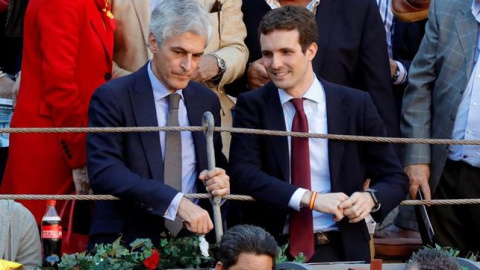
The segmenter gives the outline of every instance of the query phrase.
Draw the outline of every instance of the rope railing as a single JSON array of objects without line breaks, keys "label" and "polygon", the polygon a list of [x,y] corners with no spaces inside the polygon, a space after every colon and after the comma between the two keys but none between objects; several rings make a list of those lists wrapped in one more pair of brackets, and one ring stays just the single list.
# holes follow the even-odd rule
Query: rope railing
[{"label": "rope railing", "polygon": [[[0,133],[80,133],[111,133],[142,132],[183,131],[204,132],[206,137],[208,166],[210,170],[215,166],[215,162],[213,144],[213,132],[223,132],[273,136],[285,136],[307,138],[314,138],[360,142],[391,143],[430,144],[457,145],[480,145],[480,140],[462,140],[440,139],[404,138],[364,136],[312,133],[292,132],[273,130],[265,130],[241,128],[219,127],[215,127],[213,116],[210,112],[205,112],[203,119],[203,126],[193,126],[183,127],[179,126],[147,127],[70,127],[48,128],[0,128]],[[119,198],[109,195],[58,195],[0,194],[0,200],[12,199],[13,200],[46,200],[50,199],[61,200],[119,200]],[[220,197],[214,197],[209,194],[187,194],[186,198],[210,199],[213,209],[216,237],[218,243],[223,235],[223,230],[220,207]],[[480,204],[480,199],[454,199],[452,200],[405,200],[400,203],[402,205],[447,205]],[[241,195],[227,195],[222,198],[232,200],[255,201],[254,197]]]},{"label": "rope railing", "polygon": [[[308,138],[318,138],[322,139],[364,142],[395,143],[434,144],[469,145],[480,145],[480,140],[463,140],[441,139],[403,138],[347,135],[294,132],[240,128],[212,127],[214,132],[223,132],[249,134],[271,136],[286,136]],[[0,133],[73,133],[77,132],[94,133],[113,133],[136,132],[155,132],[178,131],[208,132],[208,125],[201,126],[175,127],[173,126],[153,127],[73,127],[51,128],[0,128]],[[58,195],[8,194],[0,195],[0,200],[10,199],[17,200],[46,200],[50,199],[61,200],[119,200],[119,198],[109,195]],[[400,205],[449,205],[472,204],[480,204],[480,199],[454,199],[450,200],[403,200]],[[229,200],[255,201],[254,197],[243,195],[228,195],[223,198]],[[200,199],[210,199],[213,197],[208,194],[187,194],[186,197]]]},{"label": "rope railing", "polygon": [[[327,134],[315,133],[290,132],[284,131],[264,130],[241,128],[214,127],[213,132],[223,132],[247,134],[274,136],[286,136],[306,138],[317,138],[333,140],[339,140],[363,142],[398,143],[423,144],[438,144],[461,145],[480,145],[480,140],[464,140],[442,139],[409,138],[387,137],[362,136],[350,135]],[[135,132],[150,132],[173,131],[187,131],[206,132],[208,127],[202,126],[176,127],[167,126],[162,127],[75,127],[53,128],[0,128],[0,133],[72,133],[76,132],[97,133],[112,133]]]},{"label": "rope railing", "polygon": [[[85,201],[98,200],[120,200],[120,198],[110,195],[44,195],[22,194],[5,194],[0,196],[0,200],[81,200]],[[438,205],[447,205],[480,204],[480,199],[444,199],[440,200],[405,200],[400,203],[400,205],[425,205],[429,206]],[[221,198],[229,200],[250,201],[256,201],[253,197],[246,195],[227,195]],[[205,193],[198,193],[194,194],[185,194],[185,197],[192,199],[209,199],[213,197],[209,194]]]}]

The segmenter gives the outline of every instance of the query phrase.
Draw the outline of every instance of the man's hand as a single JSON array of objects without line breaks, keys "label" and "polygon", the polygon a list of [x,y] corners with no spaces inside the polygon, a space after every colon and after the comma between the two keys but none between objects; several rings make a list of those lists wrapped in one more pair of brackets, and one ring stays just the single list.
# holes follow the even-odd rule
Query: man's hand
[{"label": "man's hand", "polygon": [[397,64],[395,60],[389,59],[390,69],[391,74],[391,78],[393,78],[395,73],[397,69]]},{"label": "man's hand", "polygon": [[5,98],[10,99],[12,98],[12,94],[11,89],[15,82],[8,77],[6,76],[0,78],[0,98]]},{"label": "man's hand", "polygon": [[355,192],[350,198],[339,205],[339,206],[343,211],[344,215],[348,217],[350,223],[356,223],[362,220],[367,216],[368,216],[375,205],[371,195],[367,192]]},{"label": "man's hand", "polygon": [[222,168],[215,168],[209,171],[205,170],[199,174],[199,179],[203,181],[203,182],[206,187],[207,192],[209,192],[214,196],[224,196],[230,194],[230,184],[229,177]]},{"label": "man's hand", "polygon": [[429,184],[430,172],[430,168],[429,164],[417,164],[415,165],[408,165],[403,168],[405,172],[409,178],[409,183],[410,185],[409,190],[410,198],[416,199],[419,188],[422,192],[425,200],[431,200],[431,193]]},{"label": "man's hand", "polygon": [[262,60],[261,58],[249,64],[247,71],[247,85],[249,89],[254,89],[258,88],[262,86],[270,81],[270,79],[263,64]]},{"label": "man's hand", "polygon": [[198,234],[206,234],[213,229],[213,224],[207,211],[192,202],[188,198],[183,197],[180,202],[179,207],[177,212],[177,216],[184,220],[184,223],[187,229],[193,233]]},{"label": "man's hand", "polygon": [[[316,197],[314,205],[313,210],[320,212],[334,215],[333,220],[337,222],[344,218],[343,210],[338,207],[344,201],[348,199],[347,195],[343,193],[331,193],[323,194],[317,193],[317,197]],[[313,193],[309,191],[304,194],[301,200],[301,205],[304,207],[308,207],[312,194]]]},{"label": "man's hand", "polygon": [[86,166],[82,166],[84,167],[74,168],[72,171],[73,180],[75,187],[76,193],[80,195],[86,195],[93,194],[93,192],[91,188],[90,188],[87,170]]},{"label": "man's hand", "polygon": [[213,56],[209,54],[202,56],[196,70],[194,71],[192,76],[192,80],[199,82],[204,82],[209,80],[215,76],[219,73],[219,69],[216,58]]}]

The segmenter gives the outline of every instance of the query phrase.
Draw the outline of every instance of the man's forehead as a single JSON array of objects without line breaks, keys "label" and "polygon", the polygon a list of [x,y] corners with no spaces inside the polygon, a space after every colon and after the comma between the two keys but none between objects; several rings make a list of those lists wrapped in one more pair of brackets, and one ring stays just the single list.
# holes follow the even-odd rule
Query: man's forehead
[{"label": "man's forehead", "polygon": [[196,34],[191,32],[186,32],[176,35],[171,35],[165,39],[163,44],[166,45],[170,48],[176,48],[185,51],[193,53],[202,53],[206,46],[206,37],[201,35]]}]

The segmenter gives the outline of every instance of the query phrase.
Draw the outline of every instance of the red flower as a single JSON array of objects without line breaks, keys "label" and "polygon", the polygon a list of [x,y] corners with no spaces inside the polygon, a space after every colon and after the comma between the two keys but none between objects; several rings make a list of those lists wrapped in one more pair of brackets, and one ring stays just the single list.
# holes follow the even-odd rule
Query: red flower
[{"label": "red flower", "polygon": [[160,255],[156,249],[153,249],[152,252],[151,256],[147,258],[143,261],[144,266],[148,269],[150,270],[154,270],[158,265],[160,259]]}]

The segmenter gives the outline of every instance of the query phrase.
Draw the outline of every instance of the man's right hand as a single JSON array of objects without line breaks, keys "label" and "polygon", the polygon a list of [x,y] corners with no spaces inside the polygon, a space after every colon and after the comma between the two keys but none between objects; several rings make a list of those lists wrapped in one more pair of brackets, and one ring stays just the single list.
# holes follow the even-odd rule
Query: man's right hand
[{"label": "man's right hand", "polygon": [[270,78],[269,78],[265,68],[262,63],[262,59],[261,58],[249,64],[247,71],[247,84],[248,88],[252,90],[258,88],[262,86],[270,81]]},{"label": "man's right hand", "polygon": [[416,164],[414,165],[408,165],[403,168],[405,172],[409,178],[409,183],[410,185],[409,190],[410,198],[416,199],[419,190],[421,190],[424,196],[424,200],[431,200],[431,193],[429,184],[430,172],[430,164]]},{"label": "man's right hand", "polygon": [[195,204],[185,197],[183,197],[180,202],[179,207],[177,212],[177,216],[184,220],[185,225],[187,229],[193,233],[198,234],[206,234],[213,229],[213,224],[211,219],[207,211]]}]

